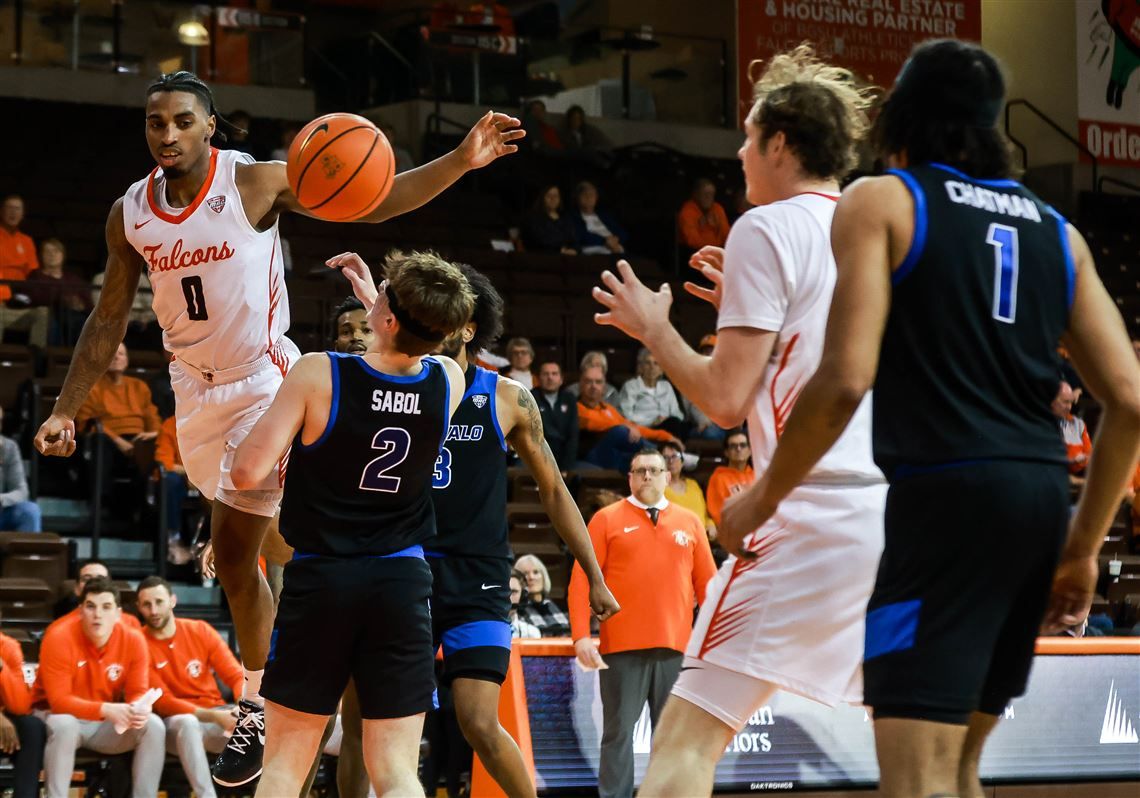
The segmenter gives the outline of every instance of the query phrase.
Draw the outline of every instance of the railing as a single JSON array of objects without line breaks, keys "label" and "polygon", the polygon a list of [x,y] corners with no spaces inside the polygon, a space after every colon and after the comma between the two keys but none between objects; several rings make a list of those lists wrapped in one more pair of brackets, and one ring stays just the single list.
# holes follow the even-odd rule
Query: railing
[{"label": "railing", "polygon": [[1011,129],[1011,112],[1014,107],[1020,106],[1026,108],[1088,158],[1091,164],[1092,172],[1092,184],[1095,191],[1100,191],[1100,184],[1098,180],[1098,158],[1081,141],[1066,131],[1056,122],[1027,99],[1014,99],[1007,102],[1005,110],[1005,133],[1012,143],[1017,147],[1021,154],[1023,168],[1029,168],[1028,153],[1025,144],[1014,136]]},{"label": "railing", "polygon": [[1103,186],[1106,184],[1112,184],[1135,192],[1140,193],[1140,185],[1107,175],[1099,178],[1096,184],[1096,191],[1103,194]]}]

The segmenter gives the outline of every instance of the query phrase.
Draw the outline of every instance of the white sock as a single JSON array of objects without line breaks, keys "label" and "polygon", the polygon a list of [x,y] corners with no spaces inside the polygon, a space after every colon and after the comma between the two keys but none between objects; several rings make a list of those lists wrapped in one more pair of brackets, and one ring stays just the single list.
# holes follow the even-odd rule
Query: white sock
[{"label": "white sock", "polygon": [[244,677],[242,699],[252,702],[260,706],[264,706],[264,700],[260,693],[262,680],[264,673],[264,669],[250,670],[243,667]]}]

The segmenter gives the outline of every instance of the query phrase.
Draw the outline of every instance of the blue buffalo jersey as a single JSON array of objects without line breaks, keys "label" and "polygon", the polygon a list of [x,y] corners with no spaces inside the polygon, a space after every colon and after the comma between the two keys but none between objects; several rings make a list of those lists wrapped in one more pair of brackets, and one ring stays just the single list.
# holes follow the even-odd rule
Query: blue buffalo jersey
[{"label": "blue buffalo jersey", "polygon": [[454,414],[435,468],[432,496],[436,518],[437,537],[426,545],[434,554],[503,557],[510,557],[506,513],[507,487],[506,444],[496,413],[496,392],[499,374],[472,364],[467,367],[465,374],[466,390]]}]

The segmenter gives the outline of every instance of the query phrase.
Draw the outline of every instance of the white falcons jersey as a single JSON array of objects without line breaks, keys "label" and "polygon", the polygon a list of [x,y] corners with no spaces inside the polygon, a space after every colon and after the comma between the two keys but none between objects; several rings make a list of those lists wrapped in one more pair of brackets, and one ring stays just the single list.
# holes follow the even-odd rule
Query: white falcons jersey
[{"label": "white falcons jersey", "polygon": [[[747,420],[754,467],[761,474],[768,466],[799,394],[819,366],[837,271],[830,244],[830,230],[837,197],[828,194],[806,193],[749,211],[733,225],[726,244],[723,296],[717,322],[718,330],[740,326],[779,333]],[[847,429],[811,472],[806,482],[841,484],[859,484],[884,480],[872,457],[870,395],[860,405]]]},{"label": "white falcons jersey", "polygon": [[146,178],[133,184],[125,194],[123,206],[126,238],[145,261],[153,293],[153,308],[162,329],[165,347],[179,359],[202,371],[218,371],[252,363],[271,351],[290,326],[280,240],[276,223],[260,233],[248,221],[235,181],[236,165],[254,163],[244,152],[212,150],[209,175],[193,202],[187,208],[170,208],[165,196],[165,179],[158,167]]}]

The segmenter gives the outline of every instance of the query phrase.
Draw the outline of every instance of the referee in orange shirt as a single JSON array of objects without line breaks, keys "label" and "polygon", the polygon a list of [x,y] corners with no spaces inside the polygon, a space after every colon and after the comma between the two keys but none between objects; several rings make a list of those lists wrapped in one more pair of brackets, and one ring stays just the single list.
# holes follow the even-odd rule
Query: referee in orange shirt
[{"label": "referee in orange shirt", "polygon": [[604,718],[598,784],[600,798],[629,798],[634,792],[633,728],[647,699],[654,727],[680,669],[683,655],[691,631],[694,605],[703,601],[706,585],[716,570],[702,520],[689,510],[663,498],[669,475],[663,455],[655,450],[643,450],[633,458],[629,476],[631,495],[598,511],[587,526],[605,580],[624,610],[600,625],[600,646],[590,637],[588,587],[585,573],[575,564],[569,587],[571,633],[579,661],[587,668],[602,668],[599,676]]}]

